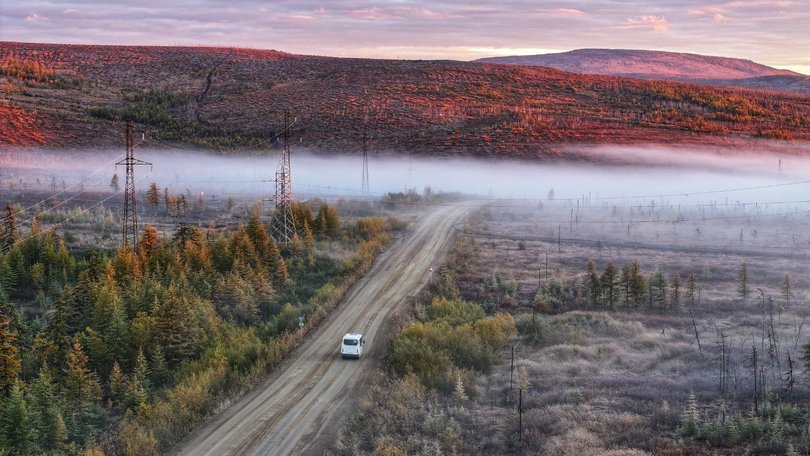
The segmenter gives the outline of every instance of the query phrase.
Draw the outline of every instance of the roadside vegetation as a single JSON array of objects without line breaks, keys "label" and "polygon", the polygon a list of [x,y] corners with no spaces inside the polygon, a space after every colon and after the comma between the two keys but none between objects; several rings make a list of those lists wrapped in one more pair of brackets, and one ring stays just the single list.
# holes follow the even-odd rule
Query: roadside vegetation
[{"label": "roadside vegetation", "polygon": [[453,454],[464,451],[467,431],[457,419],[456,412],[477,398],[476,382],[491,372],[499,363],[502,352],[511,336],[515,335],[515,321],[511,314],[500,312],[488,316],[480,305],[461,300],[454,282],[455,275],[462,269],[469,254],[464,244],[458,244],[451,253],[451,260],[439,271],[437,279],[420,298],[420,303],[414,310],[413,320],[405,324],[393,337],[385,358],[386,373],[380,376],[360,404],[358,412],[351,418],[330,452],[337,454]]},{"label": "roadside vegetation", "polygon": [[304,203],[294,206],[298,237],[288,248],[275,245],[257,211],[253,211],[244,225],[220,229],[178,224],[173,231],[161,233],[154,227],[146,226],[135,249],[103,250],[70,250],[64,238],[34,218],[27,231],[18,226],[18,208],[5,207],[0,233],[0,455],[152,455],[165,452],[207,417],[263,379],[334,307],[351,284],[361,277],[390,238],[388,222],[381,218],[362,218],[353,223],[342,222],[334,208],[323,202],[314,210]]}]

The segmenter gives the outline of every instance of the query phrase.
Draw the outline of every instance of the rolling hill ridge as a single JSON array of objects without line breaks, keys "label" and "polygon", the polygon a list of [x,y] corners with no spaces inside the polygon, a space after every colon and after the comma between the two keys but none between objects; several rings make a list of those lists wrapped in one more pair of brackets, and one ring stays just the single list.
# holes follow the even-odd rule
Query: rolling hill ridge
[{"label": "rolling hill ridge", "polygon": [[80,147],[121,147],[124,121],[131,118],[147,131],[153,145],[185,148],[196,147],[226,151],[261,151],[276,146],[272,138],[281,128],[282,111],[288,107],[296,118],[291,135],[296,144],[322,152],[350,152],[359,150],[364,128],[368,131],[370,150],[408,153],[537,159],[565,157],[570,144],[637,144],[655,142],[672,144],[733,145],[759,138],[810,140],[810,97],[609,76],[576,74],[549,68],[489,64],[477,62],[354,59],[296,55],[267,50],[191,47],[91,46],[0,42],[0,146]]},{"label": "rolling hill ridge", "polygon": [[478,62],[549,67],[572,72],[657,80],[666,80],[724,86],[802,93],[810,93],[810,77],[787,70],[777,69],[748,60],[742,59],[660,51],[613,49],[579,49],[567,52],[535,55],[494,57],[479,59]]},{"label": "rolling hill ridge", "polygon": [[786,75],[797,76],[795,72],[777,69],[748,60],[695,54],[659,51],[616,49],[580,49],[567,52],[535,55],[482,58],[479,62],[537,66],[545,66],[571,72],[643,78],[648,79],[673,79],[690,80],[713,79],[739,79],[778,75]]}]

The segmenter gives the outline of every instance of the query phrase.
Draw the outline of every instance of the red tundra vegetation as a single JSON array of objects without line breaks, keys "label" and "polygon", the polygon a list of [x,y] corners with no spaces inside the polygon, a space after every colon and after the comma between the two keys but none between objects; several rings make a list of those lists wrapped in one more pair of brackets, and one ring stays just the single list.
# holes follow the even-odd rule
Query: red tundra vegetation
[{"label": "red tundra vegetation", "polygon": [[[132,118],[149,128],[160,140],[178,146],[195,145],[225,150],[259,146],[280,129],[283,110],[288,107],[297,119],[292,135],[297,144],[324,151],[351,151],[359,149],[365,122],[373,150],[405,151],[434,155],[459,155],[528,158],[560,157],[571,153],[565,144],[627,144],[656,143],[731,146],[749,143],[757,139],[810,140],[810,96],[805,95],[572,73],[547,68],[487,64],[475,62],[353,59],[294,55],[276,51],[226,48],[56,45],[0,42],[0,62],[22,62],[45,76],[31,78],[28,71],[1,70],[9,82],[24,89],[0,92],[3,103],[41,115],[57,134],[44,141],[50,147],[120,145],[123,118]],[[24,136],[24,124],[11,131],[12,137]]]}]

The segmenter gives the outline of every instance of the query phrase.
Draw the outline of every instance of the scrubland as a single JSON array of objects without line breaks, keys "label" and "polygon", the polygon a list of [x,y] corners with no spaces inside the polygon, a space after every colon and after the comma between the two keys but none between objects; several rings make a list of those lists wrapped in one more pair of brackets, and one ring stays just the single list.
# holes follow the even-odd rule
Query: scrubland
[{"label": "scrubland", "polygon": [[[806,265],[810,249],[805,231],[808,214],[798,208],[758,207],[735,204],[680,205],[659,201],[642,205],[582,201],[495,201],[461,228],[454,253],[442,268],[437,281],[415,307],[390,348],[388,369],[371,391],[333,449],[335,454],[514,454],[579,455],[806,454],[810,449],[809,392],[804,381],[808,282]],[[429,311],[439,299],[449,299],[462,308],[478,307],[481,318],[514,318],[514,330],[487,365],[473,366],[452,353],[442,364],[444,382],[432,382],[425,377],[426,363],[403,370],[398,364],[398,341],[432,321]],[[437,338],[427,346],[440,351],[454,345]]]}]

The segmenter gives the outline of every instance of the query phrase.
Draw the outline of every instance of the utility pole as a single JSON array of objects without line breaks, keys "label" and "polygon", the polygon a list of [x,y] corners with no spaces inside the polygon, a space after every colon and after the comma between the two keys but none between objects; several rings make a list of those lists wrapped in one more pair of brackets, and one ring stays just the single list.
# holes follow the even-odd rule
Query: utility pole
[{"label": "utility pole", "polygon": [[275,208],[270,226],[271,230],[271,235],[277,244],[284,245],[289,245],[296,235],[296,231],[292,209],[295,198],[292,193],[289,138],[289,131],[291,127],[289,116],[289,110],[285,109],[284,113],[283,148],[279,164],[275,176],[275,194],[273,200],[275,203]]},{"label": "utility pole", "polygon": [[367,126],[367,118],[368,117],[364,118],[363,129],[362,144],[363,158],[362,181],[362,195],[369,195],[369,182],[368,159],[368,148],[367,141],[368,143]]},{"label": "utility pole", "polygon": [[139,159],[134,158],[134,150],[136,145],[134,139],[134,121],[128,120],[126,127],[126,158],[116,163],[116,166],[125,166],[126,173],[124,199],[124,215],[122,225],[122,243],[124,248],[134,248],[137,244],[138,228],[137,224],[136,201],[136,194],[134,172],[134,166],[151,165],[153,164]]}]

